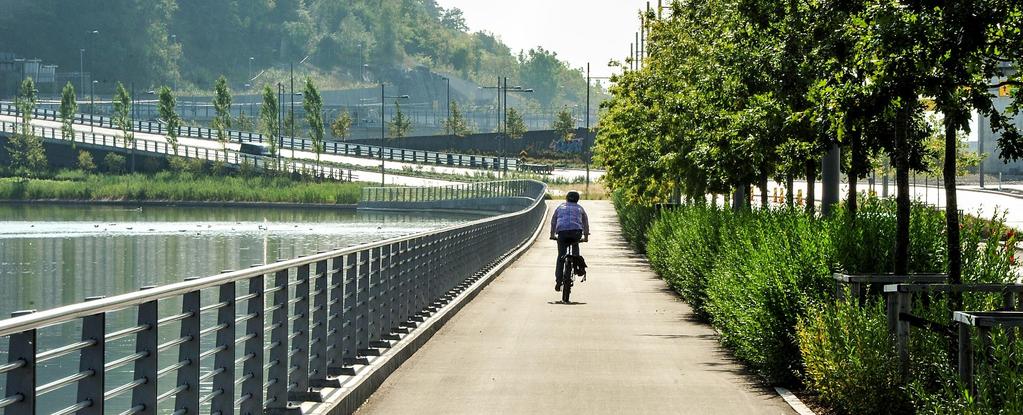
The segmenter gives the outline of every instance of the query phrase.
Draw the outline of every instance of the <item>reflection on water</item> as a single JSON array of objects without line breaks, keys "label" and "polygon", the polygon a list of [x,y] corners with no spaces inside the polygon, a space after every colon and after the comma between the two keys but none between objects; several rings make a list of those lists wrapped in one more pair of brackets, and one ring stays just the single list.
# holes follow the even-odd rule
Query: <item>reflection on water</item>
[{"label": "reflection on water", "polygon": [[240,268],[442,227],[478,217],[466,215],[371,213],[337,210],[266,209],[244,208],[181,208],[149,207],[139,210],[105,206],[33,205],[0,206],[0,317],[20,309],[45,309],[80,301],[89,296],[107,296],[133,291],[142,287],[180,281],[188,277],[213,275],[224,270]]},{"label": "reflection on water", "polygon": [[[136,210],[118,207],[33,205],[0,206],[0,317],[22,309],[45,309],[81,301],[87,297],[117,295],[148,286],[180,281],[187,277],[212,275],[223,271],[439,228],[478,218],[473,215],[438,214],[370,213],[336,210],[265,209],[248,208],[147,208]],[[79,340],[82,335],[80,321],[40,329],[38,333],[39,351],[48,350]],[[39,365],[37,382],[44,384],[80,371],[77,352]],[[39,397],[39,413],[51,413],[76,403],[73,384]],[[136,325],[135,308],[107,314],[107,333]],[[107,362],[135,352],[134,335],[106,344]],[[132,364],[107,372],[106,390],[135,380]],[[107,413],[119,413],[130,406],[131,392],[107,400]],[[159,302],[161,317],[181,312],[180,297]],[[160,344],[179,337],[179,322],[159,327]],[[160,368],[179,362],[176,346],[159,355]],[[175,375],[158,380],[160,394],[175,387]],[[216,302],[216,289],[202,291],[203,305]],[[213,356],[200,361],[201,374],[213,370]],[[203,328],[215,325],[216,313],[202,314]],[[215,335],[201,338],[202,351],[214,348]],[[159,413],[172,412],[173,398],[160,404]],[[200,384],[202,396],[212,392],[212,379]],[[7,362],[6,341],[0,342],[0,362]],[[236,288],[239,295],[248,291],[248,281],[241,281]],[[0,382],[0,397],[6,395]],[[246,309],[239,303],[239,313]]]}]

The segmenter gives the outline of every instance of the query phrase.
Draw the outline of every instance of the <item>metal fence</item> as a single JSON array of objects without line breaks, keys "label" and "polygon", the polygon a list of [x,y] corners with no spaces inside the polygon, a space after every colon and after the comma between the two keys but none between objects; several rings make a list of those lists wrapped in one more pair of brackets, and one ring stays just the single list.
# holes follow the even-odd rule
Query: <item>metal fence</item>
[{"label": "metal fence", "polygon": [[[513,158],[472,155],[396,148],[332,141],[325,141],[324,154],[369,158],[380,158],[382,150],[384,159],[392,161],[428,164],[457,167],[494,170],[517,169],[517,159]],[[75,114],[73,118],[75,124],[88,125],[115,129],[119,128],[112,118],[85,114]],[[213,140],[216,139],[216,131],[208,128],[184,126],[179,128],[179,137]],[[292,149],[300,151],[312,151],[313,147],[312,139],[283,136],[280,140],[282,149]],[[168,131],[163,123],[147,121],[133,121],[133,131],[154,134],[166,135]],[[235,142],[268,142],[263,134],[237,131],[227,131],[229,140]],[[34,112],[36,118],[51,121],[60,121],[60,112],[37,108]],[[0,104],[0,114],[16,116],[20,114],[16,107],[8,104]]]},{"label": "metal fence", "polygon": [[[7,338],[7,364],[0,364],[0,373],[6,379],[0,406],[8,414],[37,414],[41,404],[60,391],[73,396],[73,403],[52,413],[102,414],[106,412],[129,414],[175,413],[258,414],[295,409],[294,403],[322,399],[317,388],[340,385],[367,357],[377,354],[476,281],[487,269],[530,239],[543,219],[545,185],[538,182],[512,181],[490,184],[502,192],[532,198],[535,203],[523,210],[434,231],[186,281],[38,312],[24,311],[0,322],[0,337]],[[68,371],[43,382],[38,374],[43,367],[67,355],[78,358],[62,367]],[[41,333],[54,328],[78,340],[42,348]],[[134,344],[118,357],[108,345],[127,339]],[[127,321],[126,328],[114,329],[111,321]],[[369,190],[381,194],[398,190]]]},{"label": "metal fence", "polygon": [[[41,138],[58,141],[69,141],[124,153],[135,151],[141,155],[172,156],[191,158],[240,166],[245,165],[258,169],[279,170],[290,173],[307,174],[340,181],[352,181],[358,178],[349,170],[319,164],[251,155],[232,150],[227,150],[179,144],[176,149],[167,142],[136,138],[134,143],[119,136],[77,131],[68,139],[64,138],[62,129],[32,125],[32,134]],[[23,123],[0,121],[0,133],[20,133]]]}]

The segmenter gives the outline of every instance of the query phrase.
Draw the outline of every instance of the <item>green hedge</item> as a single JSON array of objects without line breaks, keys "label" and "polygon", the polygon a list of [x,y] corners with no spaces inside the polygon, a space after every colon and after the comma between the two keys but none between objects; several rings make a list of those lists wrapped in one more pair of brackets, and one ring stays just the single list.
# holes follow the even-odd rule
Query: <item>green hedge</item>
[{"label": "green hedge", "polygon": [[[739,213],[707,206],[685,206],[655,215],[653,209],[636,206],[616,197],[615,202],[626,234],[634,245],[644,247],[654,269],[700,314],[717,328],[724,343],[759,376],[772,383],[805,385],[841,413],[1021,413],[1015,410],[1023,406],[1023,374],[1007,373],[1012,356],[1023,355],[1023,341],[1010,349],[1004,335],[993,338],[997,353],[977,396],[966,398],[951,363],[946,339],[926,330],[914,330],[910,345],[912,361],[909,383],[899,379],[894,347],[888,335],[885,313],[880,301],[861,306],[835,300],[831,272],[867,273],[890,272],[894,261],[895,202],[865,199],[855,219],[842,209],[831,219],[813,219],[798,211],[774,210]],[[1006,282],[1014,279],[1014,256],[998,242],[1006,238],[1012,247],[1018,237],[996,216],[992,221],[966,217],[963,228],[963,279],[968,282]],[[910,258],[911,272],[943,272],[946,268],[944,212],[916,203],[912,208]],[[939,321],[948,321],[946,298],[936,296],[926,310],[919,303],[914,313]],[[999,295],[966,295],[966,309],[996,309],[999,305]]]}]

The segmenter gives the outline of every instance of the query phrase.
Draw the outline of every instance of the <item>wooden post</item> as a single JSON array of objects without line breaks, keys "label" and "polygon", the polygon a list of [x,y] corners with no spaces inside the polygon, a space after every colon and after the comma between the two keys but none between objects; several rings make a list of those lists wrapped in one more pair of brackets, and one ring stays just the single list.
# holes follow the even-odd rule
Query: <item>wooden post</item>
[{"label": "wooden post", "polygon": [[969,326],[963,323],[959,323],[959,372],[960,378],[972,395],[976,393],[974,382],[974,374],[973,349]]},{"label": "wooden post", "polygon": [[898,304],[896,317],[897,327],[897,347],[900,366],[900,375],[903,380],[908,380],[910,359],[909,352],[909,338],[910,326],[909,322],[901,320],[901,313],[909,313],[911,310],[911,293],[904,293],[900,292],[896,294]]}]

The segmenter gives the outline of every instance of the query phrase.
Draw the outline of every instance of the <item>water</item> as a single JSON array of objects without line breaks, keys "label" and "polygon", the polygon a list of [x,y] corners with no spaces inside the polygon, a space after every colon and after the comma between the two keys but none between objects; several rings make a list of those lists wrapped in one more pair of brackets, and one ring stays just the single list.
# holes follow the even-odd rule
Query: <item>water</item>
[{"label": "water", "polygon": [[[241,268],[444,227],[480,218],[474,215],[413,213],[370,213],[336,210],[149,207],[139,210],[108,206],[69,206],[33,204],[29,205],[0,205],[0,316],[8,316],[12,311],[30,309],[41,310],[78,302],[93,296],[108,296],[135,291],[142,287],[177,282],[189,277],[214,275],[224,270]],[[75,322],[39,330],[39,350],[45,350],[79,340],[82,324]],[[78,354],[73,354],[39,366],[39,384],[78,372]],[[40,413],[49,413],[74,403],[75,387],[70,386],[40,397]],[[111,331],[135,325],[134,308],[108,315],[107,330]],[[134,352],[134,339],[130,338],[107,345],[107,361]],[[128,365],[108,374],[106,385],[107,390],[132,380],[132,366]],[[160,302],[161,317],[180,311],[180,298]],[[177,337],[178,324],[160,328],[161,343]],[[160,368],[176,362],[177,352],[160,355]],[[160,380],[160,393],[173,387],[174,375]],[[107,403],[124,410],[130,393]],[[215,292],[203,292],[204,305],[213,302]],[[203,338],[203,351],[212,348],[213,337]],[[204,327],[214,324],[213,314],[203,316]],[[6,362],[6,341],[2,341],[0,361]],[[212,367],[212,359],[203,362],[203,373]],[[239,283],[238,293],[248,290],[247,283]],[[202,389],[207,394],[212,385],[205,383]],[[0,384],[0,397],[5,395]]]}]

